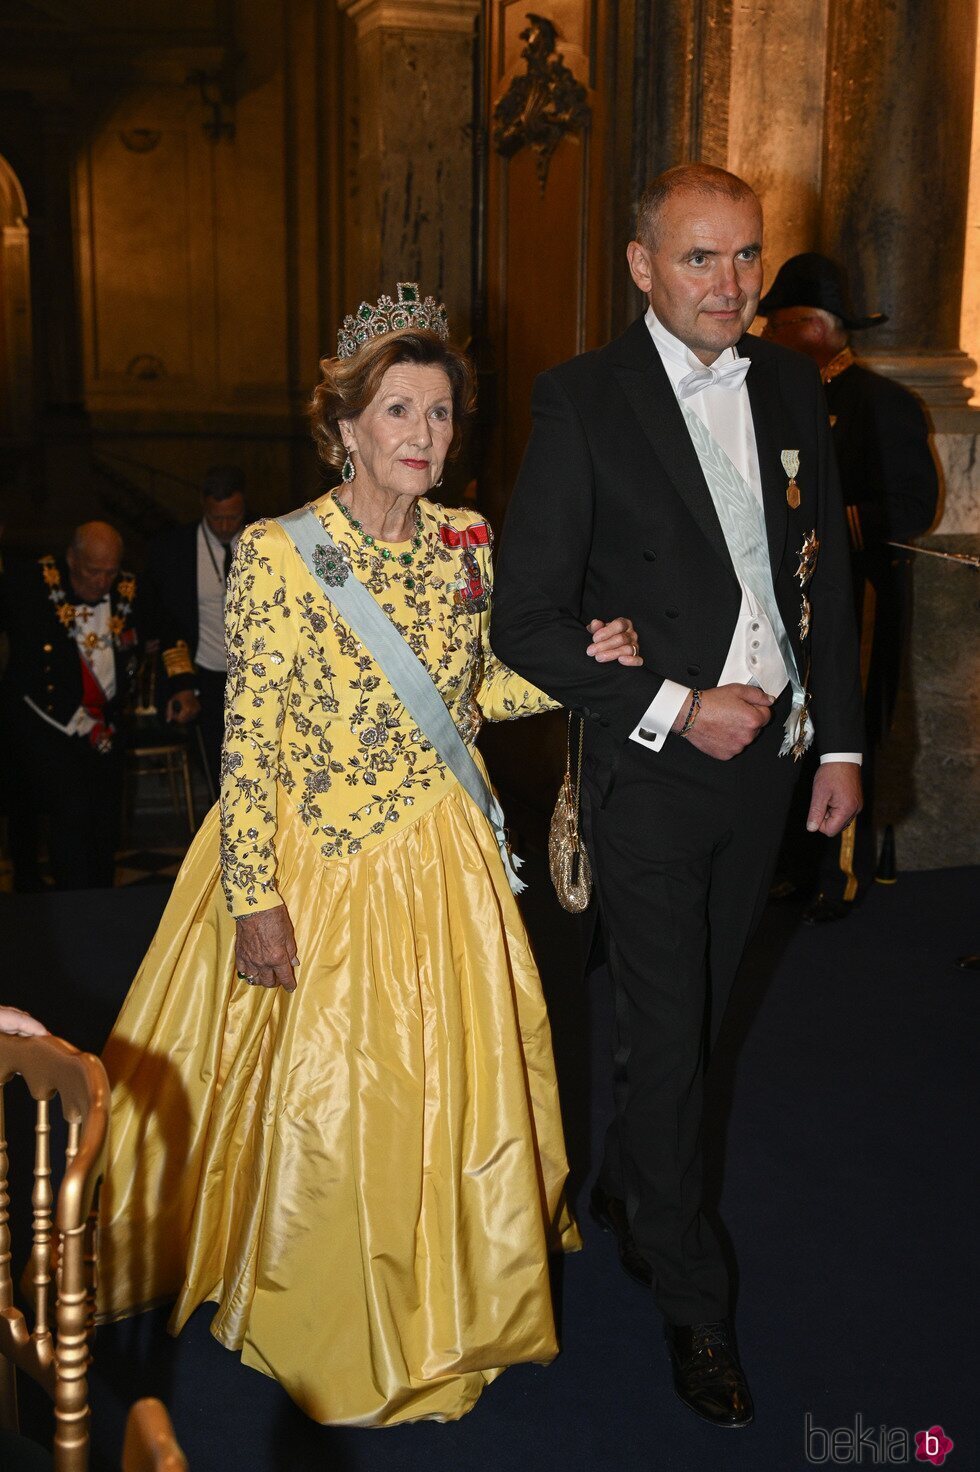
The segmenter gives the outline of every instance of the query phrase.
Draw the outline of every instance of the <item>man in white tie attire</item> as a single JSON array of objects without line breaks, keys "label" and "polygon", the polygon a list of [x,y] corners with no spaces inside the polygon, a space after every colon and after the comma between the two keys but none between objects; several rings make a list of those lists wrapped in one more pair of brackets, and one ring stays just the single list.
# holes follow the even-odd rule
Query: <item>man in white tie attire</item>
[{"label": "man in white tie attire", "polygon": [[[619,339],[538,377],[532,433],[510,505],[498,563],[491,640],[500,659],[584,717],[583,821],[594,867],[599,913],[616,1000],[615,1111],[592,1201],[593,1214],[617,1236],[623,1268],[649,1288],[664,1317],[676,1391],[693,1411],[717,1426],[743,1426],[754,1408],[734,1339],[728,1277],[718,1240],[703,1211],[701,1177],[702,1078],[741,957],[763,909],[801,755],[815,741],[820,757],[806,824],[812,831],[837,834],[861,806],[862,707],[845,525],[819,374],[803,357],[748,335],[762,286],[762,210],[748,184],[723,170],[695,163],[670,170],[646,188],[626,258],[649,308]],[[578,646],[582,625],[621,606],[633,618],[645,658],[642,669],[597,667]]]}]

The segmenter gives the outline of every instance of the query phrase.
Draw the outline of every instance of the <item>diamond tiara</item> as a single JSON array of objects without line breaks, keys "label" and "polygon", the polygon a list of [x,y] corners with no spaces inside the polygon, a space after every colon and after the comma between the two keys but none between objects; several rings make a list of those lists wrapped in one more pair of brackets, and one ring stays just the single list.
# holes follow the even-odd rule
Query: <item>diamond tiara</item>
[{"label": "diamond tiara", "polygon": [[338,334],[338,357],[349,358],[369,339],[397,331],[414,328],[432,330],[445,342],[449,337],[448,315],[445,305],[436,302],[432,296],[421,299],[417,283],[398,282],[396,302],[386,295],[380,296],[375,306],[363,301],[355,314],[346,317]]}]

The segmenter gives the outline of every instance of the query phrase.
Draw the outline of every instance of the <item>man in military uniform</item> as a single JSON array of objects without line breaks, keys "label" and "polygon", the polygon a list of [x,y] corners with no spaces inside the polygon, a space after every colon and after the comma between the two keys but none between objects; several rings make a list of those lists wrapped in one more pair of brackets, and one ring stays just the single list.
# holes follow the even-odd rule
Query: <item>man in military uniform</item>
[{"label": "man in military uniform", "polygon": [[[122,538],[112,526],[95,520],[77,528],[63,559],[47,555],[32,563],[8,564],[0,581],[0,623],[9,639],[9,661],[0,690],[0,721],[10,789],[10,843],[16,889],[40,888],[37,854],[37,817],[49,814],[49,862],[57,889],[111,886],[123,780],[122,712],[138,665],[140,651],[136,576],[121,570]],[[197,714],[193,672],[186,646],[163,651],[172,691],[179,694],[173,718],[184,722]]]},{"label": "man in military uniform", "polygon": [[[859,316],[850,305],[844,272],[833,260],[816,253],[805,253],[784,262],[758,310],[767,320],[764,337],[807,354],[819,366],[827,399],[849,530],[855,605],[861,632],[867,735],[863,773],[866,806],[855,822],[837,839],[809,838],[809,853],[797,852],[784,867],[805,883],[819,869],[818,893],[803,915],[812,925],[842,918],[874,871],[873,792],[874,754],[888,730],[895,704],[909,603],[907,555],[888,546],[889,541],[907,542],[924,533],[934,520],[939,484],[929,442],[929,425],[919,401],[908,389],[857,362],[848,334],[886,322],[885,315]],[[791,832],[802,832],[802,825],[791,823]]]}]

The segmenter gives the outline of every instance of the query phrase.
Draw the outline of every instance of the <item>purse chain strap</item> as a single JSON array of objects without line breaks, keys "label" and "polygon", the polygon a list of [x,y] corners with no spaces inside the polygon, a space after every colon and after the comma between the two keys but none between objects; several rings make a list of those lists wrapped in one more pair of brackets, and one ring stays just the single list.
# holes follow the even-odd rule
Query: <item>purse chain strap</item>
[{"label": "purse chain strap", "polygon": [[571,777],[572,771],[571,732],[574,713],[569,711],[566,741],[566,781],[571,799],[570,806],[570,830],[574,845],[577,849],[579,845],[579,831],[578,818],[579,814],[584,734],[584,721],[579,717],[579,732],[575,782],[573,788]]}]

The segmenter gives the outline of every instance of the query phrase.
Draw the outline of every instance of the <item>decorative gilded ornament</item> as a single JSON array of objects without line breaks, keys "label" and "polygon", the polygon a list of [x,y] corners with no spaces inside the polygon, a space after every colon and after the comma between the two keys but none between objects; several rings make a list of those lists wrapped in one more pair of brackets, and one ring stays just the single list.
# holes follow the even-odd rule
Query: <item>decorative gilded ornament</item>
[{"label": "decorative gilded ornament", "polygon": [[109,619],[109,635],[87,634],[81,641],[78,637],[93,615],[92,610],[85,604],[76,606],[67,599],[55,558],[46,555],[39,560],[42,577],[49,590],[48,597],[54,608],[56,616],[69,636],[89,648],[114,646],[118,650],[125,644],[135,641],[135,632],[126,626],[132,607],[132,599],[136,594],[137,581],[133,573],[123,571],[115,592],[122,595],[116,605],[116,611]]},{"label": "decorative gilded ornament", "polygon": [[815,567],[820,544],[816,536],[815,527],[805,538],[798,554],[799,562],[795,575],[800,582],[801,588],[805,588],[812,577]]},{"label": "decorative gilded ornament", "polygon": [[799,761],[803,756],[810,745],[811,735],[808,729],[811,698],[808,688],[804,693],[803,701],[798,711],[794,712],[796,723],[796,735],[791,748],[791,753],[794,761]]},{"label": "decorative gilded ornament", "polygon": [[584,130],[592,119],[585,88],[565,64],[563,55],[556,50],[558,31],[552,21],[537,14],[527,13],[529,24],[519,35],[525,44],[521,54],[526,64],[526,74],[515,77],[494,108],[494,146],[501,157],[510,158],[528,146],[537,154],[536,169],[542,196],[545,190],[551,159],[561,141],[567,134]]},{"label": "decorative gilded ornament", "polygon": [[801,614],[799,624],[799,634],[801,641],[805,640],[808,636],[810,632],[811,622],[811,606],[809,601],[804,593],[801,600]]}]

